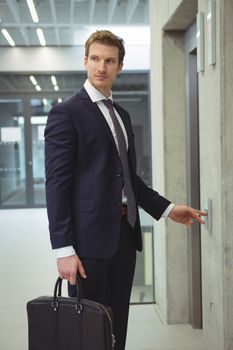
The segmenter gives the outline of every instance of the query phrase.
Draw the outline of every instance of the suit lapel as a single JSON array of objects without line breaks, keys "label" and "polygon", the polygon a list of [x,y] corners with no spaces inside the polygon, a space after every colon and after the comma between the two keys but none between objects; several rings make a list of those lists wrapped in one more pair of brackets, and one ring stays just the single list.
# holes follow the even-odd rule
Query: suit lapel
[{"label": "suit lapel", "polygon": [[80,91],[80,96],[82,100],[85,100],[85,104],[87,104],[88,108],[91,114],[92,114],[99,120],[100,128],[105,131],[104,132],[114,146],[117,152],[118,153],[114,138],[109,126],[104,116],[98,106],[97,103],[92,102],[92,101],[84,88],[83,87]]},{"label": "suit lapel", "polygon": [[[119,153],[113,136],[113,135],[107,122],[104,116],[96,103],[93,103],[89,96],[83,87],[79,92],[79,97],[85,104],[89,113],[92,115],[95,122],[96,127],[100,128],[102,133],[106,136],[111,143],[120,161]],[[129,163],[131,171],[133,184],[134,183],[135,167],[135,155],[133,135],[131,123],[130,123],[129,119],[121,107],[114,103],[114,107],[119,114],[122,120],[125,127],[128,139],[128,151]]]},{"label": "suit lapel", "polygon": [[[99,120],[100,126],[106,135],[114,146],[117,153],[119,155],[113,135],[107,122],[104,116],[96,103],[93,103],[86,91],[85,88],[81,88],[79,92],[80,98],[86,103],[91,114],[92,114]],[[122,120],[125,127],[128,139],[129,151],[129,158],[131,158],[131,154],[133,147],[132,148],[133,143],[132,130],[131,126],[128,122],[128,119],[127,119],[122,111],[117,104],[113,103],[115,109],[116,109],[120,116]]]}]

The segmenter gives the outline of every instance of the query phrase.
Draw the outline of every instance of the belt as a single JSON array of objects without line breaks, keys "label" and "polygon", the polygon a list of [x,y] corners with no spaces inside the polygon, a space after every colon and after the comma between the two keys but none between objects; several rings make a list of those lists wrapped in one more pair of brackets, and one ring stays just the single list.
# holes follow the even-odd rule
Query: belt
[{"label": "belt", "polygon": [[126,216],[127,214],[127,205],[125,204],[124,203],[121,207],[121,216]]}]

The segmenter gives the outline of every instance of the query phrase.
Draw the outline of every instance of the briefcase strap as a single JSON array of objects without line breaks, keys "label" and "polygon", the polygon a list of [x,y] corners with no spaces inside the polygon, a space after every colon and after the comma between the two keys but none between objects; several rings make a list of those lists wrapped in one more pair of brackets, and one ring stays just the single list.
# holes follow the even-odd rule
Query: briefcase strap
[{"label": "briefcase strap", "polygon": [[[82,283],[81,279],[79,275],[77,275],[76,284],[77,295],[76,299],[77,301],[75,306],[77,311],[77,328],[79,343],[79,348],[82,349],[82,310],[83,308],[81,300],[83,297],[83,290]],[[55,284],[52,305],[55,312],[59,307],[59,301],[58,297],[61,297],[62,291],[62,278],[58,277]],[[116,348],[115,347],[115,339],[113,333],[112,320],[110,315],[107,309],[104,305],[96,303],[99,307],[101,307],[107,316],[108,317],[111,330],[111,341],[112,349]]]},{"label": "briefcase strap", "polygon": [[[82,330],[82,311],[83,307],[81,303],[81,299],[83,295],[82,283],[81,282],[80,278],[76,278],[79,280],[76,282],[77,296],[77,301],[75,307],[77,311],[77,338],[79,342],[78,347],[78,349],[82,349],[83,347],[82,343],[83,339]],[[54,311],[54,312],[58,311],[59,305],[59,297],[61,297],[62,291],[62,278],[58,277],[55,284],[52,304]],[[55,325],[54,331],[54,335],[57,342],[59,337],[58,334],[58,329]],[[53,324],[57,325],[57,321]]]},{"label": "briefcase strap", "polygon": [[[77,275],[76,281],[76,285],[77,297],[76,295],[77,300],[77,304],[76,306],[77,310],[81,312],[82,311],[82,307],[81,300],[83,297],[83,290],[82,283],[81,279],[79,275]],[[58,304],[57,297],[62,295],[62,278],[58,277],[55,284],[54,291],[53,300],[54,308]]]}]

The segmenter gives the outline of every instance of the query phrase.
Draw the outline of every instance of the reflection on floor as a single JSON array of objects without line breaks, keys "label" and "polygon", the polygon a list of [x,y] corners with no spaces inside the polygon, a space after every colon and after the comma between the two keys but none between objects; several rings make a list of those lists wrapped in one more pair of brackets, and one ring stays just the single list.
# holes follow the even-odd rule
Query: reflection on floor
[{"label": "reflection on floor", "polygon": [[140,285],[142,286],[134,285],[133,288],[131,295],[131,303],[152,303],[154,299],[153,294],[153,287],[151,286],[146,286]]},{"label": "reflection on floor", "polygon": [[25,205],[26,201],[26,195],[25,188],[19,188],[13,192],[12,192],[3,200],[2,198],[1,200],[2,204],[1,202],[2,207],[9,206]]},{"label": "reflection on floor", "polygon": [[[20,187],[9,195],[8,195],[7,199],[6,199],[2,201],[2,205],[3,207],[12,206],[16,206],[20,205],[25,206],[26,204],[26,192],[25,187]],[[34,204],[37,205],[45,205],[45,187],[44,183],[40,184],[34,183],[33,187],[34,195]]]}]

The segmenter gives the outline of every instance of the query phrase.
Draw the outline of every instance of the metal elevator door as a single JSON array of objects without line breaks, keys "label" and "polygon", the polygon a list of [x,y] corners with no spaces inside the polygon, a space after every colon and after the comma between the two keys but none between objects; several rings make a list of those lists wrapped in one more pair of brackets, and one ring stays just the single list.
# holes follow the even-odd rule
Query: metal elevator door
[{"label": "metal elevator door", "polygon": [[[199,129],[198,84],[196,42],[196,23],[194,22],[187,30],[185,36],[186,68],[186,110],[187,160],[187,187],[188,191],[187,196],[189,205],[195,208],[200,208],[200,170],[199,166],[200,162],[199,153]],[[189,286],[190,308],[190,322],[193,328],[202,328],[202,294],[201,271],[201,247],[200,224],[195,223],[190,229],[188,241],[189,259]]]}]

